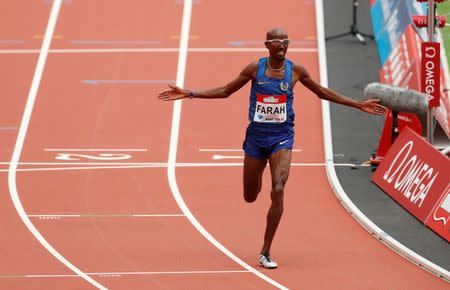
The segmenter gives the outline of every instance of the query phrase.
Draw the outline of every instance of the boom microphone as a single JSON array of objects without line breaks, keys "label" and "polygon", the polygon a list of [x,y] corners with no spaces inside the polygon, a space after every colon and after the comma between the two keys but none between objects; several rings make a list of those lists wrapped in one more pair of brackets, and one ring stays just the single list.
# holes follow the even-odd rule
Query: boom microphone
[{"label": "boom microphone", "polygon": [[380,99],[380,104],[391,109],[392,110],[398,112],[403,112],[412,113],[418,115],[422,115],[427,112],[428,106],[429,97],[428,95],[414,90],[397,87],[375,82],[370,84],[366,86],[364,93],[365,98],[370,99]]}]

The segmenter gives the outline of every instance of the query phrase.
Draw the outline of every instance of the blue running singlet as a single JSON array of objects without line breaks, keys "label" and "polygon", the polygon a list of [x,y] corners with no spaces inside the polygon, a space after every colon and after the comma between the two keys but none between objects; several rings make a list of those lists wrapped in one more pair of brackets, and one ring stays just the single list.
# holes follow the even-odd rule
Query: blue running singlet
[{"label": "blue running singlet", "polygon": [[283,79],[269,77],[265,75],[267,63],[267,58],[263,58],[259,60],[259,65],[255,80],[252,84],[250,99],[249,114],[249,124],[243,146],[246,155],[256,158],[268,158],[274,153],[282,149],[292,150],[294,141],[294,122],[295,114],[293,108],[292,73],[292,61],[285,59],[285,75]]},{"label": "blue running singlet", "polygon": [[293,123],[295,115],[293,108],[292,73],[292,61],[285,59],[285,75],[283,79],[269,77],[265,74],[267,62],[267,58],[263,58],[259,60],[259,65],[255,80],[252,85],[250,98],[249,115],[249,121],[264,124],[278,124],[286,122]]}]

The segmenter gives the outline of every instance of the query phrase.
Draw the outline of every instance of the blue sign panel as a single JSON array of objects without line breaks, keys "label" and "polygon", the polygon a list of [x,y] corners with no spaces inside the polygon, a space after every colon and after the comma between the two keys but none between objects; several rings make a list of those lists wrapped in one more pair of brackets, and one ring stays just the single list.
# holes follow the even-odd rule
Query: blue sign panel
[{"label": "blue sign panel", "polygon": [[416,11],[423,8],[422,5],[417,6],[413,4],[413,0],[377,0],[371,8],[371,14],[374,31],[375,40],[376,40],[380,57],[381,63],[383,65],[390,54],[392,49],[396,47],[401,36],[412,21],[411,18],[411,13],[416,14]]}]

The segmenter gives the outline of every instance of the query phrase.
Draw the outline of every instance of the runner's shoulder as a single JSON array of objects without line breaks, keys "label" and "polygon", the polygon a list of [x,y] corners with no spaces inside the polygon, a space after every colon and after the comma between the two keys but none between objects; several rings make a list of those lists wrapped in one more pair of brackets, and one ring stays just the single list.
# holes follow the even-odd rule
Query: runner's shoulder
[{"label": "runner's shoulder", "polygon": [[295,63],[293,61],[292,66],[292,68],[295,73],[300,73],[305,69],[301,64]]},{"label": "runner's shoulder", "polygon": [[294,63],[293,63],[292,67],[293,73],[297,80],[301,78],[303,76],[305,76],[309,74],[305,67],[300,64]]},{"label": "runner's shoulder", "polygon": [[241,74],[243,74],[250,78],[255,79],[256,78],[257,70],[258,72],[259,61],[255,61],[250,63],[243,69],[243,70]]}]

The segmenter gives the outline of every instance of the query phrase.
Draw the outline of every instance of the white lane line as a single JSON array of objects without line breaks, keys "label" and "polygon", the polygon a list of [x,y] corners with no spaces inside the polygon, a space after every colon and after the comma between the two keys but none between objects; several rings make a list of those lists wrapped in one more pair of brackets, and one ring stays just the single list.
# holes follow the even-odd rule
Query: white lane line
[{"label": "white lane line", "polygon": [[[325,158],[327,162],[326,170],[329,181],[337,198],[343,206],[350,214],[354,218],[370,233],[392,250],[411,261],[420,267],[422,267],[447,281],[450,280],[450,271],[449,271],[430,261],[408,248],[386,233],[374,223],[363,213],[359,209],[348,196],[340,183],[335,170],[335,166],[333,156],[333,147],[331,129],[329,102],[321,100],[323,130],[325,153]],[[323,4],[322,0],[315,0],[316,6],[316,22],[318,34],[319,48],[320,82],[322,86],[328,87],[328,80],[326,59]]]},{"label": "white lane line", "polygon": [[[28,165],[32,166],[37,165],[90,165],[94,166],[103,165],[138,165],[159,166],[167,166],[167,163],[163,162],[19,162],[18,165]],[[11,163],[7,162],[0,162],[0,164],[4,164],[8,165]]]},{"label": "white lane line", "polygon": [[198,151],[203,152],[243,152],[243,150],[241,149],[198,149]]},{"label": "white lane line", "polygon": [[[83,166],[69,167],[71,166],[63,167],[38,167],[17,169],[16,171],[21,172],[30,172],[53,171],[64,171],[87,170],[110,169],[128,169],[151,168],[167,168],[168,164],[164,163],[154,164],[150,164],[146,163],[133,165],[125,165],[128,163],[123,163],[118,165],[112,166],[102,165],[104,166]],[[197,167],[242,167],[244,163],[233,163],[176,163],[175,167],[183,168],[190,167],[194,168]],[[325,163],[291,163],[291,166],[296,167],[324,167],[328,165]],[[350,167],[354,168],[363,167],[370,167],[370,164],[359,164],[335,163],[334,166],[339,167]],[[8,172],[8,169],[0,169],[0,172]],[[52,166],[52,163],[48,164]]]},{"label": "white lane line", "polygon": [[16,131],[18,128],[17,127],[9,126],[1,126],[0,129],[0,131]]},{"label": "white lane line", "polygon": [[[22,162],[17,165],[28,165],[32,166],[43,165],[53,166],[60,165],[79,165],[102,166],[136,166],[159,167],[167,167],[169,163],[157,162],[159,163],[143,162]],[[181,162],[179,163],[175,163],[175,167],[192,167],[225,166],[238,166],[244,164],[241,162],[237,163],[225,162],[210,162],[204,163],[200,162],[192,163],[185,163]],[[328,164],[319,162],[315,163],[300,163],[294,162],[290,164],[293,166],[325,166]],[[333,163],[334,166],[349,166],[368,167],[371,165],[367,163],[358,164],[350,163]],[[0,165],[9,165],[11,162],[0,162]]]},{"label": "white lane line", "polygon": [[90,79],[84,79],[86,80],[81,80],[81,83],[88,85],[130,85],[147,84],[162,84],[173,83],[176,81],[172,80],[154,80],[156,79],[150,80],[136,80],[138,79],[130,80],[132,79],[127,80],[119,79],[115,80],[111,79],[111,80]]},{"label": "white lane line", "polygon": [[243,159],[245,158],[244,155],[232,156],[234,155],[220,155],[214,154],[212,157],[213,160],[231,159]]},{"label": "white lane line", "polygon": [[149,217],[183,217],[186,215],[182,214],[37,214],[33,215],[31,214],[27,216],[29,217],[42,219],[40,218],[99,218],[132,217],[140,217],[144,218]]},{"label": "white lane line", "polygon": [[[198,149],[198,151],[203,152],[243,152],[243,150],[241,149]],[[300,152],[303,150],[301,149],[293,149],[290,151],[295,152]]]},{"label": "white lane line", "polygon": [[98,152],[96,151],[105,152],[145,152],[148,150],[146,149],[129,149],[117,148],[115,149],[111,148],[105,149],[107,148],[100,149],[102,148],[62,148],[58,149],[50,148],[45,148],[44,151],[50,151],[48,152],[57,151],[57,152],[64,151],[84,152]]},{"label": "white lane line", "polygon": [[[109,277],[114,278],[114,277],[139,275],[141,276],[150,275],[187,275],[212,274],[216,274],[251,273],[246,270],[198,270],[196,271],[159,271],[137,272],[90,272],[85,274],[93,276],[105,277]],[[30,274],[26,275],[0,275],[0,279],[15,278],[63,278],[78,277],[78,275],[70,274]]]},{"label": "white lane line", "polygon": [[8,39],[0,39],[0,44],[22,44],[26,42],[24,40]]},{"label": "white lane line", "polygon": [[[65,54],[88,53],[176,53],[180,52],[178,48],[99,48],[97,49],[50,49],[48,52],[52,54]],[[266,52],[268,49],[260,48],[189,48],[187,52],[215,53],[241,53],[248,52],[252,53],[257,52]],[[1,50],[0,48],[0,54],[37,54],[41,51],[38,49],[7,49]],[[318,50],[314,48],[289,48],[289,53],[317,53]]]},{"label": "white lane line", "polygon": [[94,45],[98,44],[99,45],[148,45],[146,44],[155,45],[159,45],[161,42],[158,40],[89,40],[85,39],[87,40],[80,39],[82,40],[69,40],[69,42],[73,44],[90,45],[94,44]]},{"label": "white lane line", "polygon": [[[244,46],[255,45],[260,46],[266,41],[264,40],[234,40],[232,41],[228,41],[227,43],[232,46],[237,46],[239,47]],[[293,44],[297,44],[305,46],[306,45],[316,47],[318,43],[314,40],[290,40],[290,45],[293,46],[295,45]]]},{"label": "white lane line", "polygon": [[[197,230],[211,243],[226,255],[244,268],[267,282],[280,289],[289,289],[258,271],[246,263],[231,252],[221,244],[202,226],[189,209],[186,204],[177,185],[176,174],[176,157],[179,133],[182,100],[175,100],[174,104],[170,140],[170,144],[168,160],[168,178],[170,187],[174,198],[182,211]],[[184,0],[183,15],[180,42],[180,50],[177,70],[176,85],[180,87],[184,86],[188,45],[188,39],[190,27],[192,6],[192,0]]]},{"label": "white lane line", "polygon": [[58,153],[55,159],[59,160],[72,161],[83,159],[100,160],[107,161],[109,160],[112,161],[132,159],[132,155],[126,154],[117,154],[105,153],[101,153],[95,156],[93,155],[82,154],[66,153]]},{"label": "white lane line", "polygon": [[244,156],[243,155],[235,156],[231,156],[217,155],[213,155],[212,158],[213,160],[230,159],[244,159]]},{"label": "white lane line", "polygon": [[186,215],[182,214],[134,214],[131,216],[136,217],[183,217]]},{"label": "white lane line", "polygon": [[72,264],[53,248],[34,226],[27,215],[21,203],[17,188],[16,179],[16,173],[18,164],[28,128],[37,94],[40,83],[43,73],[52,37],[57,20],[61,5],[61,0],[54,0],[52,6],[45,34],[32,81],[19,130],[11,161],[8,176],[8,183],[10,195],[17,212],[23,222],[29,230],[40,243],[56,258],[79,276],[99,289],[107,289]]}]

